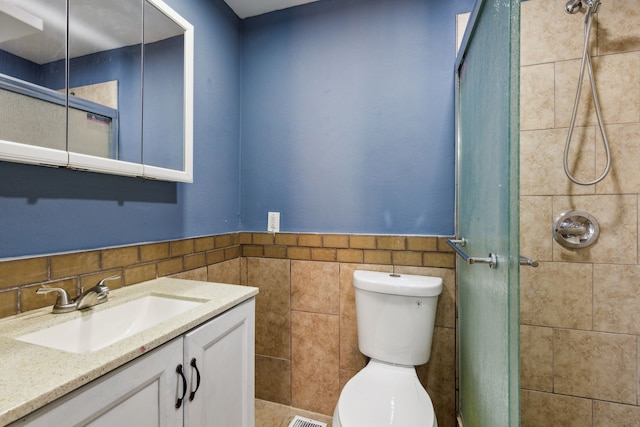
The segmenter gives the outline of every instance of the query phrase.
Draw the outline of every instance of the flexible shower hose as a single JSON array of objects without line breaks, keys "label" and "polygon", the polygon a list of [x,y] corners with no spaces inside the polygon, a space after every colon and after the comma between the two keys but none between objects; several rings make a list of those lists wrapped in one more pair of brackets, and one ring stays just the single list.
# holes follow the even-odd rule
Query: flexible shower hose
[{"label": "flexible shower hose", "polygon": [[[563,162],[566,175],[573,182],[580,185],[593,185],[603,180],[609,172],[611,167],[611,157],[610,148],[603,122],[594,78],[591,60],[589,53],[589,41],[593,18],[593,15],[598,11],[599,1],[595,6],[588,8],[585,19],[585,38],[583,54],[576,96],[572,115],[564,151]],[[607,159],[606,167],[601,175],[593,181],[581,181],[575,178],[569,170],[568,161],[570,144],[574,129],[580,97],[584,75],[586,65],[589,73],[591,88],[596,114],[606,153]]]}]

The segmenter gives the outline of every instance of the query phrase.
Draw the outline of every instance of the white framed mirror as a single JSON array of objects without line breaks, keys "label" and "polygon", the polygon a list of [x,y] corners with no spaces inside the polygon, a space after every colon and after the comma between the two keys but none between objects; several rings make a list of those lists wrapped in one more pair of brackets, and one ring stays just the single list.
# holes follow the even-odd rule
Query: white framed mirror
[{"label": "white framed mirror", "polygon": [[[158,0],[146,0],[144,4],[144,29],[143,34],[144,46],[143,75],[144,86],[143,95],[143,130],[142,159],[146,176],[152,178],[173,176],[179,179],[181,175],[192,182],[193,164],[193,143],[185,144],[181,147],[172,143],[174,139],[193,140],[193,44],[193,27],[179,15]],[[173,119],[166,120],[167,116]]]},{"label": "white framed mirror", "polygon": [[193,26],[160,0],[0,0],[0,130],[0,160],[74,168],[112,174],[135,176],[172,181],[193,182],[193,143]]}]

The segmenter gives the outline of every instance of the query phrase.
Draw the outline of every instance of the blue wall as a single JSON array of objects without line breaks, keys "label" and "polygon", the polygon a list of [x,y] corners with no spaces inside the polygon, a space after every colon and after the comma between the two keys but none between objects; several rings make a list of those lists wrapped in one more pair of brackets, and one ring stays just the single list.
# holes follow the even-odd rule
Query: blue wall
[{"label": "blue wall", "polygon": [[241,22],[221,0],[164,0],[195,26],[195,75],[194,160],[195,172],[193,184],[177,184],[67,170],[0,162],[0,258],[74,250],[82,250],[108,246],[229,232],[238,230],[239,200],[239,128]]},{"label": "blue wall", "polygon": [[23,59],[22,57],[16,56],[4,50],[0,50],[0,73],[17,78],[38,84],[40,81],[40,66],[33,62]]},{"label": "blue wall", "polygon": [[248,19],[244,21],[242,140],[242,216],[241,229],[265,231],[267,211],[280,211],[282,231],[301,231],[445,235],[454,233],[454,100],[453,65],[455,61],[455,14],[471,10],[471,0],[325,0],[305,6]]},{"label": "blue wall", "polygon": [[177,184],[0,162],[0,257],[22,256],[247,230],[265,230],[267,210],[282,212],[282,231],[415,234],[452,234],[454,230],[454,168],[453,67],[455,52],[455,13],[471,10],[472,0],[328,0],[241,21],[235,17],[222,0],[164,0],[195,26],[194,184]]}]

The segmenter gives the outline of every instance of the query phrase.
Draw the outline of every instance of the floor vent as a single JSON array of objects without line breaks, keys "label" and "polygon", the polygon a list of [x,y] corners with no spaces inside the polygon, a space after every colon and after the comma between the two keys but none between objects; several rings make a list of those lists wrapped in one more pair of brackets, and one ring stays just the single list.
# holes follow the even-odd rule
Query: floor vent
[{"label": "floor vent", "polygon": [[291,422],[288,427],[327,427],[327,425],[328,424],[317,421],[299,416],[295,416],[295,417]]}]

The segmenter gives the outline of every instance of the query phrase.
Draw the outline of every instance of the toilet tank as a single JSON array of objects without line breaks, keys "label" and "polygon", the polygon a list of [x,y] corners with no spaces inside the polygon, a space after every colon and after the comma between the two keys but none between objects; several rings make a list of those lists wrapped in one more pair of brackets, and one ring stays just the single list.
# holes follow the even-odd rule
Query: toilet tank
[{"label": "toilet tank", "polygon": [[442,278],[435,277],[356,270],[353,276],[355,292],[358,338],[359,348],[362,353],[376,360],[401,365],[421,365],[428,361],[430,355],[438,296],[442,290]]}]

